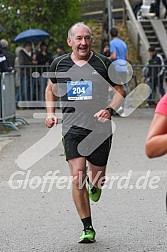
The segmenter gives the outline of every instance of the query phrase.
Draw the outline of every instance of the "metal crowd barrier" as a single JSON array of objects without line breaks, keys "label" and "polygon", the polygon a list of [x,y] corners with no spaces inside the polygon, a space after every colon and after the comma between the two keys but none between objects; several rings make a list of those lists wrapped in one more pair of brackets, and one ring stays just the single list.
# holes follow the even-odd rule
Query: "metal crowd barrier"
[{"label": "metal crowd barrier", "polygon": [[[20,108],[45,108],[45,90],[47,83],[48,79],[46,73],[44,76],[43,72],[47,73],[49,70],[49,66],[18,66],[13,72],[1,73],[0,92],[0,125],[10,126],[15,129],[17,129],[15,122],[19,122],[23,124],[28,124],[24,119],[20,118],[16,118],[16,109],[17,105],[21,103]],[[138,84],[145,83],[149,85],[148,78],[144,74],[144,70],[143,72],[144,65],[131,65],[133,72],[129,81],[128,80],[131,92]],[[165,71],[164,79],[157,78],[156,87],[152,95],[151,100],[155,103],[160,99],[161,95],[160,88],[158,87],[163,86],[166,93],[167,87],[166,78],[167,76]],[[156,71],[161,69],[161,66],[156,66],[151,66],[151,74],[154,75]],[[164,66],[166,70],[167,66]]]},{"label": "metal crowd barrier", "polygon": [[15,122],[19,122],[23,124],[28,124],[24,119],[20,118],[16,118],[16,114],[15,97],[15,88],[14,75],[14,71],[12,72],[6,72],[1,74],[0,89],[0,125],[12,127],[13,129],[18,130],[17,125],[16,127]]},{"label": "metal crowd barrier", "polygon": [[25,66],[18,66],[15,68],[15,72],[19,73],[20,78],[18,79],[20,80],[16,80],[16,103],[18,108],[34,108],[32,109],[39,108],[45,108],[45,90],[47,85],[48,79],[47,73],[49,73],[50,66],[48,65],[29,65]]},{"label": "metal crowd barrier", "polygon": [[[45,108],[45,90],[47,83],[48,79],[45,73],[49,71],[49,65],[47,66],[42,66],[37,65],[37,66],[32,65],[30,66],[19,66],[14,70],[19,72],[20,76],[19,83],[20,81],[19,85],[16,84],[18,87],[16,91],[16,102],[20,108]],[[143,73],[143,69],[146,65],[131,65],[132,69],[133,69],[133,73],[131,77],[128,82],[129,82],[130,90],[132,91],[138,85],[142,83],[145,83],[149,85],[148,79]],[[154,101],[156,101],[160,99],[161,95],[159,92],[158,88],[162,83],[160,83],[160,78],[157,78],[157,80],[156,87],[157,91],[155,96],[155,91],[151,99]],[[151,68],[151,74],[154,75],[154,73],[158,68],[158,72],[160,71],[161,67],[162,66],[155,65],[157,66],[154,65],[150,66]],[[163,85],[165,91],[166,93],[166,80],[167,74],[166,76],[166,72],[163,79]],[[166,68],[167,70],[167,66],[163,66]]]}]

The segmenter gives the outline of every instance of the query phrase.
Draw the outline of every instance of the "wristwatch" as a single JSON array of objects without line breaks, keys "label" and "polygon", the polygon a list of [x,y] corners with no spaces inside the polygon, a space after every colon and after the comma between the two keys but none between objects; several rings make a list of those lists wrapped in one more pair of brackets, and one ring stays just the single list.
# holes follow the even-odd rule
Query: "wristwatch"
[{"label": "wristwatch", "polygon": [[105,110],[109,111],[110,115],[112,116],[114,111],[111,107],[107,107]]}]

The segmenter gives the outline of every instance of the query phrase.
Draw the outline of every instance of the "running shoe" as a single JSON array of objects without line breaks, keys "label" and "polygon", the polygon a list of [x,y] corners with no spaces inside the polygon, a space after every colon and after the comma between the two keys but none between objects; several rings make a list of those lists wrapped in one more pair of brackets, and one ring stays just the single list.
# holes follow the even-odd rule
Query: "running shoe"
[{"label": "running shoe", "polygon": [[91,225],[89,228],[83,230],[82,237],[81,235],[79,243],[94,243],[95,241],[95,233],[96,235],[95,231]]},{"label": "running shoe", "polygon": [[97,202],[100,198],[102,190],[100,188],[96,188],[96,187],[90,185],[90,182],[88,185],[88,192],[89,196],[92,201]]}]

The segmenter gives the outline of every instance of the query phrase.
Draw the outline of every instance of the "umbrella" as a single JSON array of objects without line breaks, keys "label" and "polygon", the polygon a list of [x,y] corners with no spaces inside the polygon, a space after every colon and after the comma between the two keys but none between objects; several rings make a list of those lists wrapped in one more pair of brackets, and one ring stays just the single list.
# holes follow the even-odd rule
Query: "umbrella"
[{"label": "umbrella", "polygon": [[25,31],[24,31],[20,33],[15,37],[14,41],[17,42],[23,42],[27,40],[33,42],[39,40],[46,39],[44,38],[49,38],[49,34],[46,32],[42,30],[38,29],[30,29]]}]

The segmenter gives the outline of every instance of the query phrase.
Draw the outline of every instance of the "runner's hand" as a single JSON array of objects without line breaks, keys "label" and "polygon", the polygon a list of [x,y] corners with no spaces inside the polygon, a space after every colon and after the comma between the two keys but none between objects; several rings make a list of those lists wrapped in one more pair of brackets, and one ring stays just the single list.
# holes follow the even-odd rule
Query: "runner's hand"
[{"label": "runner's hand", "polygon": [[48,116],[45,121],[45,125],[49,128],[53,127],[55,124],[55,127],[58,123],[58,118],[56,116],[52,115],[50,116]]},{"label": "runner's hand", "polygon": [[95,114],[94,117],[95,117],[99,120],[97,121],[103,122],[107,122],[105,121],[111,120],[111,115],[109,111],[105,110],[101,110]]}]

